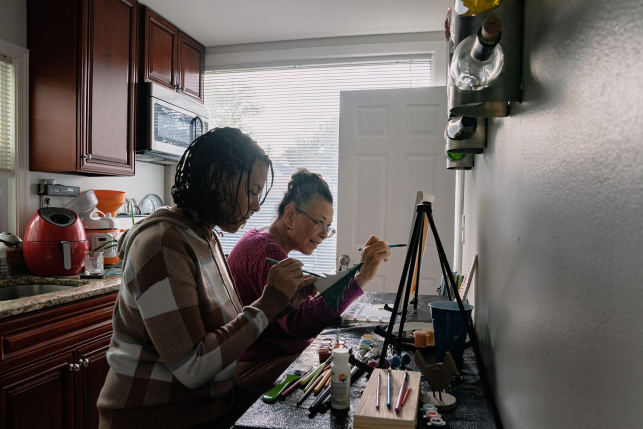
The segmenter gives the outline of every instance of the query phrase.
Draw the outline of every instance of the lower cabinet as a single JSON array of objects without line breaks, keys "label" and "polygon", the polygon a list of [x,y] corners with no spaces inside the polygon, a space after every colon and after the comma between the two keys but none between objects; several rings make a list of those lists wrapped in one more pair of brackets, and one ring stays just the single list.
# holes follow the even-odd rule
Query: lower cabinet
[{"label": "lower cabinet", "polygon": [[116,293],[62,306],[0,321],[0,339],[2,346],[0,357],[0,429],[65,428],[98,428],[98,412],[96,403],[109,369],[106,356],[111,336],[111,312],[106,311],[113,307]]},{"label": "lower cabinet", "polygon": [[74,373],[68,369],[73,360],[75,353],[67,353],[31,366],[2,379],[0,387],[2,394],[2,403],[3,407],[1,427],[8,429],[20,429],[49,428],[53,429],[74,428],[74,404],[73,389]]},{"label": "lower cabinet", "polygon": [[111,337],[107,337],[77,349],[76,353],[78,369],[76,373],[75,389],[77,428],[98,428],[98,410],[96,405],[99,395],[107,376],[109,369],[109,365],[106,358],[106,353],[109,347]]}]

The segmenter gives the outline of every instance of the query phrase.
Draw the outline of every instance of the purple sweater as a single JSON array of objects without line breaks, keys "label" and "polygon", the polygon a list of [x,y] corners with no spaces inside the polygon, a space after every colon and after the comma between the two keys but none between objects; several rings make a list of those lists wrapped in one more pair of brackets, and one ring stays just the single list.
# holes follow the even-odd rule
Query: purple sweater
[{"label": "purple sweater", "polygon": [[[363,294],[362,288],[352,279],[338,306],[338,312],[333,311],[322,298],[310,298],[295,311],[282,318],[273,320],[241,357],[241,361],[260,361],[279,356],[301,353],[328,324],[333,319],[339,316],[349,305]],[[261,296],[266,283],[269,271],[273,264],[265,259],[269,258],[280,261],[288,257],[284,249],[277,244],[270,233],[251,229],[239,240],[232,250],[227,260],[243,305],[254,302]]]}]

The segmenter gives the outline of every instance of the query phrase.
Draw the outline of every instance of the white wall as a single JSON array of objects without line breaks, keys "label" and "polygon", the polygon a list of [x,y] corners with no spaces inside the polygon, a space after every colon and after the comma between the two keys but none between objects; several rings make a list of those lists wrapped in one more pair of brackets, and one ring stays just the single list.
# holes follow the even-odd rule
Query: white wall
[{"label": "white wall", "polygon": [[464,267],[476,250],[479,254],[479,272],[476,295],[476,322],[504,428],[640,428],[643,420],[643,372],[640,365],[643,354],[643,281],[643,82],[642,53],[643,29],[636,17],[643,16],[641,0],[589,1],[574,2],[525,0],[524,55],[524,102],[511,105],[511,117],[490,121],[486,153],[476,156],[474,169],[466,173]]},{"label": "white wall", "polygon": [[[29,209],[30,217],[40,206],[40,197],[37,193],[37,186],[44,179],[56,179],[56,183],[80,187],[81,192],[91,189],[102,189],[122,191],[126,192],[126,198],[134,198],[139,204],[146,195],[153,193],[157,195],[167,204],[172,202],[165,202],[165,189],[164,166],[141,162],[136,162],[136,175],[132,177],[94,177],[36,172],[29,172]],[[52,206],[61,207],[73,198],[64,197],[50,197]]]},{"label": "white wall", "polygon": [[26,5],[26,0],[3,0],[0,4],[0,39],[25,48],[27,44]]}]

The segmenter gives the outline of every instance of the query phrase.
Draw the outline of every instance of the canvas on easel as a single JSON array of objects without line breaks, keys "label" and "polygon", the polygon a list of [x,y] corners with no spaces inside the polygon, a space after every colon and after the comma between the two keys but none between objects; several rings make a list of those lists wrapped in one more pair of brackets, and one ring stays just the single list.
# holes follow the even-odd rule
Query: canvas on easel
[{"label": "canvas on easel", "polygon": [[475,272],[477,268],[478,260],[478,256],[476,252],[470,263],[463,281],[461,286],[458,292],[462,301],[465,300],[472,282],[473,277]]},{"label": "canvas on easel", "polygon": [[[417,283],[417,272],[422,263],[426,241],[428,233],[429,227],[428,223],[424,223],[420,247],[419,247],[416,261],[412,273],[411,295],[414,295],[416,290],[419,286]],[[417,191],[415,203],[414,207],[425,202],[427,202],[433,205],[436,196],[420,191]],[[413,214],[410,229],[408,245],[410,246],[413,233],[413,227],[415,224],[418,213],[414,210]],[[397,313],[401,313],[401,309],[398,305]],[[407,253],[410,251],[410,247],[407,247]],[[404,289],[406,289],[405,285]]]}]

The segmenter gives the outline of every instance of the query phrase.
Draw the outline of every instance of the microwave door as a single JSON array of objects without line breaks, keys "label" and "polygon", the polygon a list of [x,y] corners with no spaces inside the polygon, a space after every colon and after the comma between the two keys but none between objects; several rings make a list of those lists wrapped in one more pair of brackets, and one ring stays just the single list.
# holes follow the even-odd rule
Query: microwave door
[{"label": "microwave door", "polygon": [[202,121],[198,120],[199,126],[197,123],[198,116],[188,110],[182,109],[174,105],[155,98],[150,98],[150,149],[157,151],[181,156],[194,138],[201,134],[203,126]]}]

